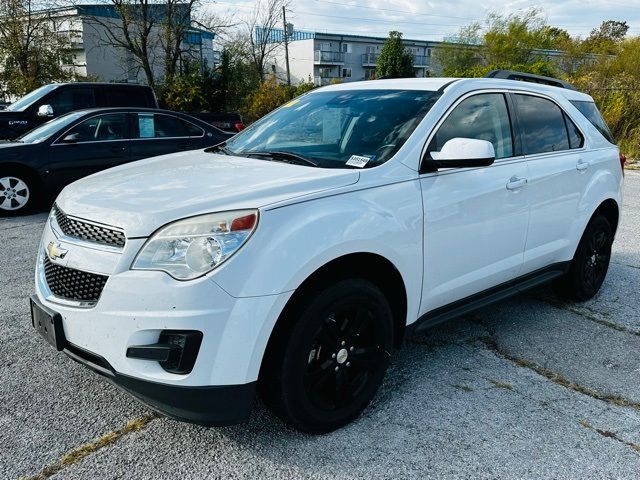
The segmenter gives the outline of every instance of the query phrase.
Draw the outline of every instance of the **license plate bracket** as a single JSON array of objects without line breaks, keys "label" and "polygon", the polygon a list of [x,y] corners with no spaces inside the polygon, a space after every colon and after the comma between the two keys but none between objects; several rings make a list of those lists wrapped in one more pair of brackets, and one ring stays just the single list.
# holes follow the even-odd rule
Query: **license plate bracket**
[{"label": "license plate bracket", "polygon": [[62,322],[62,318],[60,314],[48,308],[41,304],[37,297],[33,296],[30,299],[30,304],[32,324],[36,331],[45,338],[45,340],[59,351],[64,349],[66,342]]}]

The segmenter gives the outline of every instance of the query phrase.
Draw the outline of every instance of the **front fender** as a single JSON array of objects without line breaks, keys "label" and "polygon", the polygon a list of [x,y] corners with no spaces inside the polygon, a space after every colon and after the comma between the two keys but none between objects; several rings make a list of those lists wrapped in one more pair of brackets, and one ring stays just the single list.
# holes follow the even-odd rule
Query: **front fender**
[{"label": "front fender", "polygon": [[397,269],[404,280],[407,293],[409,321],[416,318],[422,287],[423,251],[422,203],[419,182],[412,180],[334,195],[263,211],[255,234],[237,255],[212,273],[211,279],[236,298],[279,294],[295,290],[315,271],[336,258],[353,253],[373,253],[388,259]]}]

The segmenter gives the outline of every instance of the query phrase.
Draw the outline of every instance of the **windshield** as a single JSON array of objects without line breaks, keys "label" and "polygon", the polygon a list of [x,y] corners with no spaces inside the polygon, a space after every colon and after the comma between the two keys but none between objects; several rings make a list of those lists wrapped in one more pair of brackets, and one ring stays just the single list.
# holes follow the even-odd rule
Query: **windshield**
[{"label": "windshield", "polygon": [[272,152],[274,159],[284,154],[301,156],[309,163],[325,168],[368,167],[380,165],[392,157],[408,138],[432,105],[436,94],[432,91],[394,90],[342,90],[311,93],[293,100],[256,122],[251,126],[225,143],[224,151],[230,154],[264,156]]},{"label": "windshield", "polygon": [[48,138],[52,135],[86,114],[86,112],[74,112],[64,115],[48,122],[34,129],[17,139],[19,142],[26,143],[40,143]]},{"label": "windshield", "polygon": [[52,84],[46,85],[39,88],[22,97],[18,100],[7,107],[6,106],[6,111],[15,111],[13,112],[23,111],[31,105],[36,101],[51,91],[55,89],[59,85]]}]

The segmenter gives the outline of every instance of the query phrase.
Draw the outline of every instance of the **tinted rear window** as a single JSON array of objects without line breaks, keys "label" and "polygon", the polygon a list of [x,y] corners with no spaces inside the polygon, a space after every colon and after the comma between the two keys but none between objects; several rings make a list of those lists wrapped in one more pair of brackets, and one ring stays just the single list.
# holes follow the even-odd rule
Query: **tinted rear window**
[{"label": "tinted rear window", "polygon": [[614,144],[616,143],[611,132],[605,122],[602,116],[593,102],[587,101],[570,101],[589,121],[608,141]]},{"label": "tinted rear window", "polygon": [[519,121],[524,135],[526,154],[533,154],[568,150],[570,146],[568,134],[563,111],[554,103],[546,99],[538,97],[519,94],[515,95]]},{"label": "tinted rear window", "polygon": [[107,106],[112,107],[133,107],[154,108],[156,107],[155,103],[151,98],[149,91],[145,88],[125,87],[107,87],[105,91]]}]

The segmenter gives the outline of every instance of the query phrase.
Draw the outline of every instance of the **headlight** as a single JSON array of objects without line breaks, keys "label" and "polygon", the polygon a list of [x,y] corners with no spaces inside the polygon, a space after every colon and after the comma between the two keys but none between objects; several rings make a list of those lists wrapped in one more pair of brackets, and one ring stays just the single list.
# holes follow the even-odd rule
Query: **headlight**
[{"label": "headlight", "polygon": [[155,270],[164,271],[179,280],[189,280],[201,276],[217,267],[236,252],[247,240],[256,228],[258,217],[258,210],[242,210],[202,215],[170,223],[154,234],[144,245],[134,261],[131,268],[137,270]]}]

